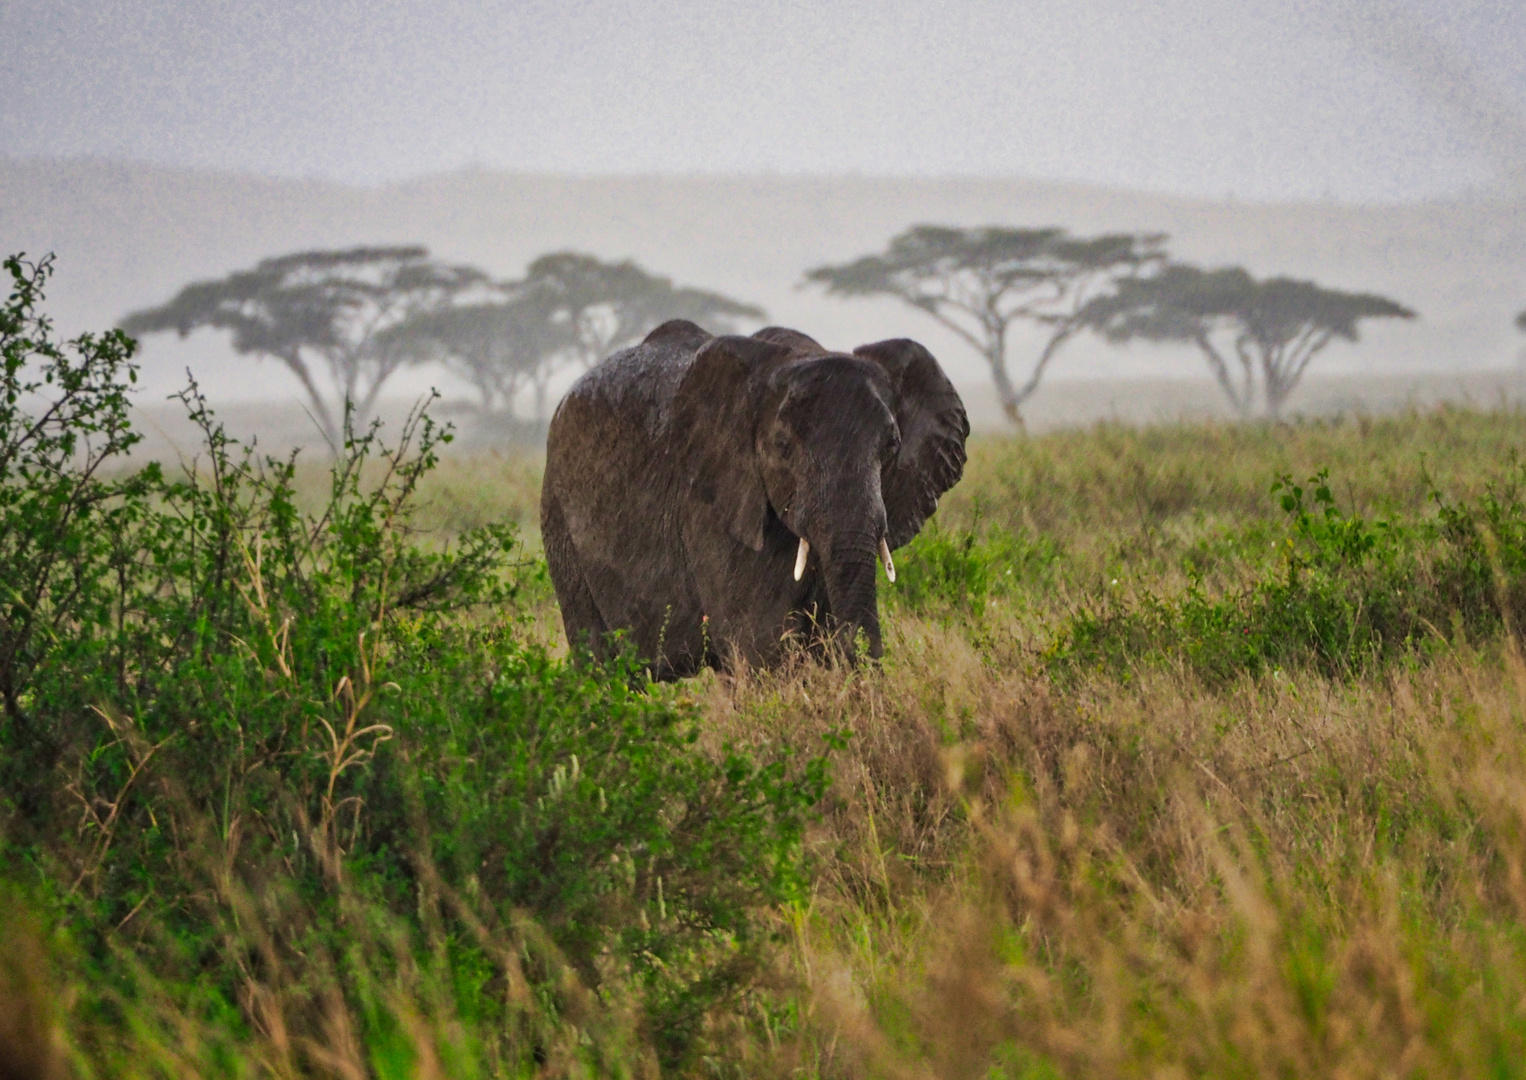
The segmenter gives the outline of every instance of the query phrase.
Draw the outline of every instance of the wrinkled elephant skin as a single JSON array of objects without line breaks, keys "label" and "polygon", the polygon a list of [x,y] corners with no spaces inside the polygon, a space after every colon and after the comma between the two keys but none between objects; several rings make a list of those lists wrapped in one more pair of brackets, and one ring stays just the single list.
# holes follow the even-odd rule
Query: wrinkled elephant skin
[{"label": "wrinkled elephant skin", "polygon": [[875,658],[882,652],[874,566],[911,539],[963,471],[968,422],[958,395],[930,352],[915,342],[899,338],[835,354],[799,332],[773,327],[751,336],[713,337],[691,322],[676,320],[654,330],[642,343],[614,355],[578,380],[555,414],[549,430],[541,515],[545,549],[569,641],[602,658],[617,650],[620,631],[659,678],[684,677],[706,664],[727,668],[738,658],[758,666],[776,662],[790,637],[811,644],[839,634],[848,651],[860,630]]}]

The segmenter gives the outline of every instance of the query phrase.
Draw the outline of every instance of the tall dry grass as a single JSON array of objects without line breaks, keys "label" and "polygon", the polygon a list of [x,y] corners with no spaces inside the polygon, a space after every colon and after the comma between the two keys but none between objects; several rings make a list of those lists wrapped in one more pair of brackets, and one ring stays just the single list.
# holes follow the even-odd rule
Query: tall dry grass
[{"label": "tall dry grass", "polygon": [[1516,1076],[1526,1065],[1526,877],[1526,669],[1515,651],[1458,654],[1426,667],[1355,685],[1280,674],[1212,692],[1175,673],[1153,674],[1126,687],[1101,681],[1060,694],[1040,677],[980,667],[911,620],[895,621],[890,662],[877,674],[803,666],[785,676],[712,685],[706,704],[722,738],[799,738],[803,732],[853,731],[814,844],[822,870],[810,905],[784,915],[792,936],[785,969],[798,988],[801,1021],[771,1063],[783,1076]]},{"label": "tall dry grass", "polygon": [[[973,605],[945,593],[885,600],[886,661],[871,668],[797,661],[775,671],[702,676],[673,691],[703,710],[702,746],[833,751],[832,785],[805,840],[812,875],[807,897],[766,914],[778,937],[765,969],[702,1021],[704,1051],[681,1066],[684,1075],[814,1077],[1526,1076],[1526,664],[1510,636],[1448,633],[1373,666],[1331,674],[1295,664],[1210,680],[1172,658],[1056,674],[1043,649],[1084,603],[1175,592],[1194,580],[1225,592],[1276,565],[1284,516],[1267,490],[1275,477],[1330,467],[1340,504],[1351,513],[1427,516],[1433,490],[1468,499],[1505,474],[1526,433],[1522,416],[1447,410],[1404,417],[1282,426],[1180,425],[1138,430],[1109,426],[1024,440],[978,439],[965,481],[948,497],[936,528],[978,536],[1002,581]],[[157,958],[85,1005],[68,987],[93,970],[47,927],[8,931],[23,962],[0,966],[0,1012],[37,1018],[0,1029],[0,1041],[32,1076],[525,1076],[658,1075],[659,1057],[641,1019],[640,984],[608,960],[597,985],[560,955],[533,919],[504,919],[443,885],[419,857],[416,922],[388,916],[366,896],[337,888],[349,934],[342,947],[303,932],[309,909],[282,884],[279,867],[251,863],[214,836],[206,840],[207,890],[222,891],[229,955],[240,955],[238,1015],[194,1011],[166,985],[154,925],[129,919],[105,936],[113,956]],[[423,488],[432,544],[484,519],[534,516],[536,462],[449,458]],[[463,926],[491,968],[463,993],[445,925]],[[555,605],[547,592],[530,593],[522,634],[556,636]]]}]

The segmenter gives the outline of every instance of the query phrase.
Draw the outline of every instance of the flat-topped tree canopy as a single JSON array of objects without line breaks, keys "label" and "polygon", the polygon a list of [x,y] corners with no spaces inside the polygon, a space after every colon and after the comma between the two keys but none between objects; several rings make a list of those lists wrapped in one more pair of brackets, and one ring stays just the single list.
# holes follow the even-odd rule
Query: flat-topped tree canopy
[{"label": "flat-topped tree canopy", "polygon": [[560,363],[578,351],[579,344],[572,321],[566,317],[559,297],[548,289],[510,282],[497,285],[489,298],[423,312],[388,329],[382,336],[390,344],[440,364],[472,385],[478,394],[483,415],[511,412],[514,400],[525,387],[533,387],[543,413],[546,384]]},{"label": "flat-topped tree canopy", "polygon": [[594,256],[573,252],[558,252],[541,256],[531,263],[519,287],[543,292],[573,328],[578,356],[586,366],[592,366],[616,350],[634,344],[661,323],[675,318],[687,318],[718,334],[732,331],[741,319],[763,320],[765,312],[759,307],[708,290],[675,286],[670,278],[648,272],[633,261],[606,262]]},{"label": "flat-topped tree canopy", "polygon": [[1150,274],[1118,282],[1113,292],[1091,299],[1073,317],[1074,330],[1091,330],[1118,344],[1138,340],[1192,344],[1202,352],[1223,391],[1242,416],[1252,413],[1259,387],[1266,415],[1276,417],[1314,357],[1336,338],[1359,341],[1359,323],[1368,318],[1414,318],[1416,313],[1397,302],[1375,294],[1329,289],[1310,281],[1281,277],[1259,281],[1239,266],[1209,270],[1173,262]]},{"label": "flat-topped tree canopy", "polygon": [[353,404],[360,421],[370,414],[384,381],[404,365],[439,361],[477,389],[485,413],[507,408],[526,384],[534,389],[536,418],[545,419],[549,381],[565,364],[579,361],[589,366],[671,318],[688,318],[718,332],[732,331],[739,320],[765,318],[762,308],[707,290],[680,286],[629,261],[609,262],[578,252],[554,252],[534,260],[523,280],[495,281],[478,268],[437,262],[419,245],[300,252],[268,259],[222,278],[189,284],[164,305],[130,314],[121,325],[132,334],[174,331],[184,336],[202,327],[230,331],[236,352],[280,359],[300,380],[326,436],[337,445],[343,434],[315,370],[326,371],[340,398]]},{"label": "flat-topped tree canopy", "polygon": [[[1059,347],[1074,334],[1069,318],[1095,294],[1164,260],[1164,234],[1109,233],[1093,237],[1074,237],[1060,227],[1020,228],[993,226],[966,229],[919,224],[892,239],[883,253],[868,255],[840,265],[817,267],[806,274],[807,281],[823,285],[829,294],[850,297],[889,295],[932,316],[976,349],[989,365],[1004,409],[1015,423],[1021,423],[1021,405],[1036,391],[1043,374]],[[1007,330],[1014,320],[1030,320],[1050,329],[1051,337],[1021,386],[1014,385],[1007,369]]]},{"label": "flat-topped tree canopy", "polygon": [[719,333],[732,331],[741,319],[763,319],[766,313],[757,306],[702,289],[675,286],[669,278],[648,272],[632,261],[609,262],[578,252],[557,252],[541,256],[530,264],[523,279],[496,282],[480,292],[474,291],[441,308],[421,312],[386,331],[381,339],[443,364],[477,388],[483,413],[512,411],[514,400],[525,387],[533,388],[535,421],[547,419],[549,383],[568,364],[591,366],[617,350],[640,341],[651,330],[670,319],[686,318]]},{"label": "flat-topped tree canopy", "polygon": [[382,385],[398,368],[418,358],[381,336],[389,328],[419,313],[439,308],[460,295],[490,284],[486,274],[473,267],[431,261],[424,246],[407,245],[306,251],[270,258],[219,279],[191,283],[163,305],[131,313],[120,323],[131,334],[175,331],[183,337],[200,328],[231,331],[233,348],[241,354],[277,358],[298,377],[326,435],[336,446],[342,435],[325,391],[313,374],[313,360],[321,364],[342,401],[351,403],[360,422],[370,414]]},{"label": "flat-topped tree canopy", "polygon": [[1261,283],[1255,302],[1246,313],[1246,332],[1265,349],[1280,348],[1305,336],[1339,337],[1354,342],[1359,340],[1358,324],[1366,318],[1413,318],[1416,313],[1397,302],[1376,294],[1346,292],[1322,287],[1310,281],[1276,277]]},{"label": "flat-topped tree canopy", "polygon": [[1245,308],[1257,285],[1244,269],[1236,267],[1205,271],[1189,265],[1172,263],[1162,267],[1157,273],[1119,282],[1111,293],[1092,298],[1073,318],[1077,324],[1120,344],[1136,339],[1159,342],[1193,341],[1200,335],[1215,328],[1216,321],[1231,318]]},{"label": "flat-topped tree canopy", "polygon": [[821,266],[806,273],[807,280],[826,285],[828,292],[849,297],[892,293],[920,306],[948,302],[973,307],[978,301],[976,294],[965,295],[960,286],[975,285],[956,276],[969,271],[993,283],[1008,285],[1037,278],[1039,262],[1066,233],[1058,227],[1031,229],[992,227],[969,229],[919,224],[893,238],[884,253],[864,256],[839,266]]}]

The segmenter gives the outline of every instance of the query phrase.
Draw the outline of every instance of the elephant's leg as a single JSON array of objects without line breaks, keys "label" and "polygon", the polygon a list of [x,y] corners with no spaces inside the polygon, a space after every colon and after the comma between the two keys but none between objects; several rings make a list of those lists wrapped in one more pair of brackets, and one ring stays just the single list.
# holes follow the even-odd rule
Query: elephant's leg
[{"label": "elephant's leg", "polygon": [[559,604],[569,646],[576,652],[580,648],[588,648],[598,660],[608,659],[608,628],[595,603],[583,572],[559,503],[555,497],[547,495],[542,518],[542,536],[548,566]]}]

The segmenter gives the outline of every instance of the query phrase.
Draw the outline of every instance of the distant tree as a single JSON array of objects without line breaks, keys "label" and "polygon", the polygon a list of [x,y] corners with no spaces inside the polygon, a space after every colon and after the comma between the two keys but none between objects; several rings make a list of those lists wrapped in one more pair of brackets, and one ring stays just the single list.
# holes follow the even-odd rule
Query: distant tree
[{"label": "distant tree", "polygon": [[632,261],[604,262],[593,256],[572,252],[559,252],[542,256],[530,264],[520,288],[545,299],[571,327],[576,358],[589,368],[616,350],[635,343],[653,328],[670,319],[685,318],[700,324],[713,332],[730,332],[738,319],[763,319],[763,309],[707,290],[674,286],[671,279],[647,272]]},{"label": "distant tree", "polygon": [[510,410],[516,397],[527,388],[533,391],[535,421],[542,422],[547,418],[549,385],[556,373],[571,362],[591,366],[615,350],[634,343],[659,324],[673,318],[688,318],[720,333],[734,329],[738,319],[763,319],[763,309],[705,290],[674,286],[670,279],[651,274],[630,261],[607,263],[586,254],[562,252],[541,256],[530,265],[523,280],[495,283],[484,297],[420,313],[394,325],[378,336],[381,345],[420,359],[438,361],[475,387],[484,414]]},{"label": "distant tree", "polygon": [[[997,227],[966,229],[919,224],[891,240],[887,251],[838,266],[821,266],[806,273],[806,280],[826,286],[827,293],[845,296],[891,296],[925,312],[970,344],[988,363],[1004,411],[1014,423],[1022,424],[1021,407],[1037,388],[1046,369],[1061,346],[1076,332],[1070,319],[1091,298],[1165,260],[1163,234],[1108,234],[1090,238],[1073,237],[1061,228],[1024,229]],[[1021,385],[1016,387],[1008,371],[1007,338],[1010,325],[1021,319],[1049,328],[1050,338]]]},{"label": "distant tree", "polygon": [[135,335],[172,330],[184,337],[201,327],[232,331],[234,349],[241,354],[278,359],[299,379],[326,437],[337,446],[342,435],[336,415],[313,370],[320,364],[341,401],[352,403],[358,421],[363,422],[371,413],[383,384],[401,367],[419,359],[409,340],[387,337],[384,331],[410,318],[440,309],[470,290],[486,286],[488,279],[479,269],[432,262],[423,246],[401,246],[301,252],[264,260],[251,269],[188,285],[166,304],[130,314],[122,322],[122,330]]},{"label": "distant tree", "polygon": [[[1239,267],[1208,271],[1180,264],[1170,264],[1156,274],[1120,283],[1113,292],[1093,298],[1076,313],[1070,324],[1073,331],[1093,330],[1116,344],[1138,339],[1156,342],[1176,342],[1196,345],[1207,359],[1212,374],[1237,411],[1248,416],[1253,403],[1253,371],[1244,352],[1234,347],[1243,328],[1240,317],[1258,287],[1249,274]],[[1225,354],[1241,363],[1242,379],[1237,382]]]},{"label": "distant tree", "polygon": [[427,311],[394,326],[381,334],[384,345],[427,361],[436,361],[474,387],[479,397],[479,409],[484,415],[509,411],[515,398],[527,387],[535,386],[538,400],[545,397],[545,387],[559,359],[572,355],[577,345],[570,322],[560,317],[554,299],[541,290],[519,290],[500,287],[493,298]]},{"label": "distant tree", "polygon": [[1113,292],[1093,298],[1072,319],[1073,332],[1091,330],[1118,344],[1136,339],[1193,344],[1204,355],[1218,384],[1243,417],[1253,413],[1258,389],[1267,415],[1276,418],[1314,357],[1336,338],[1357,342],[1359,322],[1372,318],[1415,318],[1415,313],[1394,301],[1377,295],[1328,289],[1311,282],[1281,277],[1258,281],[1242,268],[1207,270],[1174,263],[1154,274],[1120,281]]},{"label": "distant tree", "polygon": [[1515,323],[1517,329],[1523,333],[1526,333],[1526,310],[1524,310],[1516,316]]}]

